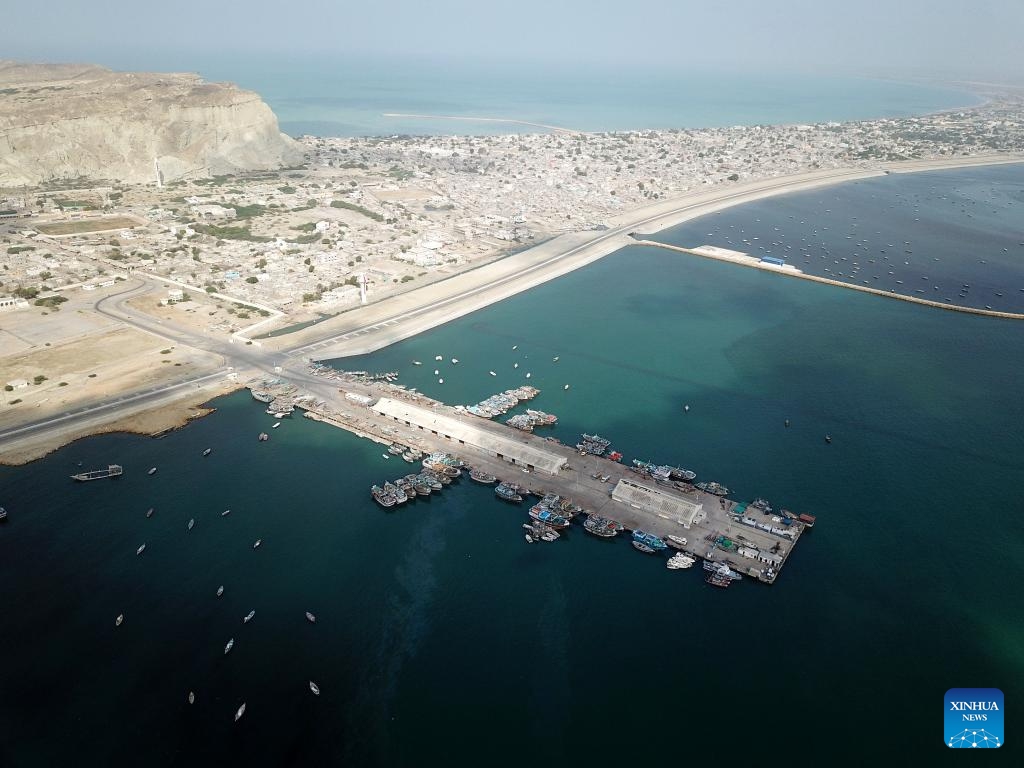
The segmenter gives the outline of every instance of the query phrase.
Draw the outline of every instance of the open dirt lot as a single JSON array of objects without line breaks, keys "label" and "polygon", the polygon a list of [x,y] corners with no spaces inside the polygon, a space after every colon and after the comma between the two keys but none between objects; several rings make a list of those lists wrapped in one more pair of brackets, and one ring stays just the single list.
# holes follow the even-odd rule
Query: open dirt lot
[{"label": "open dirt lot", "polygon": [[128,229],[143,226],[143,222],[131,217],[123,216],[54,222],[35,225],[35,229],[44,234],[56,236]]},{"label": "open dirt lot", "polygon": [[[1,384],[23,379],[29,386],[3,392],[3,403],[0,407],[0,426],[9,426],[101,401],[122,393],[179,379],[201,372],[214,370],[221,362],[217,355],[176,348],[153,336],[133,329],[123,327],[85,335],[69,341],[0,358]],[[34,383],[37,377],[46,377],[38,384]]]}]

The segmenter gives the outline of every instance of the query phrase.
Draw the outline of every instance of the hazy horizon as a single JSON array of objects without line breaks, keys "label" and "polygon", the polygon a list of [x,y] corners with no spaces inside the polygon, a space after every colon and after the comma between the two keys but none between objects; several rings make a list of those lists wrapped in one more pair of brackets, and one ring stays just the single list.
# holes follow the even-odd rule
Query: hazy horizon
[{"label": "hazy horizon", "polygon": [[170,13],[119,0],[83,5],[63,0],[39,6],[20,6],[5,18],[0,37],[4,59],[95,63],[119,69],[201,70],[206,62],[263,56],[266,66],[286,66],[290,61],[363,59],[442,62],[454,66],[537,67],[635,69],[780,72],[813,74],[830,73],[875,77],[1024,83],[1024,62],[1018,52],[1018,34],[1024,27],[1024,4],[1007,0],[982,0],[970,5],[948,0],[899,2],[867,0],[857,4],[783,0],[769,5],[756,0],[738,0],[719,8],[709,4],[648,0],[627,6],[602,0],[564,4],[525,0],[498,10],[463,0],[438,0],[427,5],[397,0],[384,6],[339,7],[328,0],[309,0],[291,12],[264,0],[247,2],[245,14],[194,0],[181,0]]}]

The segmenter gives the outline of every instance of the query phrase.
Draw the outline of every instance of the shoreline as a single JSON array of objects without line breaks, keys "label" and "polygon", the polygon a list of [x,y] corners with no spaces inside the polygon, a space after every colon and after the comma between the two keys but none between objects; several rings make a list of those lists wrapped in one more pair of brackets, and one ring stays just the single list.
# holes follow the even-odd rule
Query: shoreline
[{"label": "shoreline", "polygon": [[217,392],[211,393],[207,388],[173,397],[167,401],[134,410],[129,409],[106,421],[101,418],[65,431],[59,427],[14,438],[4,445],[0,466],[13,467],[23,466],[82,439],[103,434],[124,433],[155,438],[187,426],[192,422],[214,413],[217,409],[208,405],[212,400],[244,388],[244,384],[233,384],[228,387],[220,385]]},{"label": "shoreline", "polygon": [[[370,353],[444,324],[587,265],[630,245],[645,245],[629,235],[658,232],[717,211],[774,196],[894,173],[911,173],[1024,163],[1024,156],[992,155],[934,160],[920,160],[882,164],[874,168],[849,168],[814,171],[696,192],[643,207],[612,219],[613,228],[600,234],[585,231],[565,234],[510,256],[447,279],[335,317],[287,335],[262,340],[260,345],[273,352],[283,352],[296,363],[308,359],[330,359]],[[153,436],[186,426],[190,421],[213,411],[201,407],[215,398],[241,389],[245,385],[221,380],[215,385],[220,391],[211,393],[207,387],[135,410],[118,408],[113,418],[96,417],[62,434],[60,426],[6,441],[0,465],[19,466],[42,457],[70,443],[91,435],[121,432]],[[325,328],[332,334],[324,339]]]},{"label": "shoreline", "polygon": [[760,261],[758,257],[747,254],[720,254],[697,248],[688,248],[646,239],[636,240],[636,245],[657,248],[773,273],[788,277],[857,291],[878,296],[943,310],[1009,320],[1024,320],[1024,314],[995,310],[983,309],[919,298],[899,293],[846,282],[803,272],[788,265],[780,266]]},{"label": "shoreline", "polygon": [[871,168],[826,169],[691,192],[682,196],[643,207],[608,220],[612,228],[598,236],[584,231],[561,235],[535,247],[444,280],[331,319],[289,335],[263,341],[265,347],[297,357],[324,360],[367,354],[471,313],[591,263],[637,241],[630,234],[652,234],[730,207],[785,194],[886,175],[960,169],[993,165],[1024,163],[1024,154],[1012,156],[996,155],[883,163]]}]

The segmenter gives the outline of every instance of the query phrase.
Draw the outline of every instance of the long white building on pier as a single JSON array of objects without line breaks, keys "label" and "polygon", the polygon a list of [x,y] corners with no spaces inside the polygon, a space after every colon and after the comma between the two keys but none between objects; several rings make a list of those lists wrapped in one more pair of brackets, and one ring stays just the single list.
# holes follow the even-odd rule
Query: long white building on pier
[{"label": "long white building on pier", "polygon": [[612,499],[641,510],[678,523],[688,528],[706,518],[702,504],[683,498],[676,493],[671,494],[654,487],[625,478],[618,481],[612,494]]},{"label": "long white building on pier", "polygon": [[517,466],[556,475],[567,465],[567,458],[554,451],[547,450],[524,438],[503,435],[490,428],[489,423],[472,416],[466,416],[461,419],[450,415],[439,409],[432,409],[389,398],[382,398],[370,407],[373,411],[409,426],[415,427],[452,442],[452,451],[457,452],[459,444],[471,446]]}]

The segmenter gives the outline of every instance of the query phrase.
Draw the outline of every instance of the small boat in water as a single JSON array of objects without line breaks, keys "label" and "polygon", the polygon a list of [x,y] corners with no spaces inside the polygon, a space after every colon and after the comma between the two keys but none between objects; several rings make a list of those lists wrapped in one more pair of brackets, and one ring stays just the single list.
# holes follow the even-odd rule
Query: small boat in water
[{"label": "small boat in water", "polygon": [[254,550],[260,547],[262,539],[257,539],[253,546]]},{"label": "small boat in water", "polygon": [[665,542],[660,538],[652,534],[639,530],[634,530],[632,534],[633,541],[636,543],[641,543],[653,550],[664,550],[667,546]]},{"label": "small boat in water", "polygon": [[515,485],[502,482],[495,487],[495,495],[504,500],[517,503],[522,501],[523,497],[519,493],[519,488]]},{"label": "small boat in water", "polygon": [[654,554],[655,550],[647,545],[637,540],[633,540],[632,543],[633,547],[639,551],[648,554]]},{"label": "small boat in water", "polygon": [[691,568],[695,563],[697,559],[693,557],[682,552],[678,552],[668,560],[666,566],[669,569],[686,569]]},{"label": "small boat in water", "polygon": [[119,614],[116,618],[115,622],[115,626],[120,627],[123,622],[124,618],[123,614]]},{"label": "small boat in water", "polygon": [[228,515],[232,511],[229,509],[225,509],[221,514],[222,517],[224,517]]},{"label": "small boat in water", "polygon": [[219,586],[216,592],[216,596],[219,597],[223,596],[224,588],[222,584],[221,586]]},{"label": "small boat in water", "polygon": [[714,481],[707,482],[696,483],[695,487],[699,490],[718,496],[727,496],[729,492],[728,488]]},{"label": "small boat in water", "polygon": [[723,588],[729,587],[732,582],[731,579],[716,572],[711,572],[706,575],[705,579],[706,583],[716,587]]},{"label": "small boat in water", "polygon": [[149,508],[149,509],[146,513],[146,518],[151,518],[154,512],[154,508]]},{"label": "small boat in water", "polygon": [[320,690],[316,683],[312,681],[309,681],[309,688],[313,694],[319,696],[320,694]]},{"label": "small boat in water", "polygon": [[305,612],[305,616],[310,623],[315,623],[316,621],[316,616],[310,612],[306,611],[308,612]]},{"label": "small boat in water", "polygon": [[208,448],[203,451],[202,455],[204,456],[208,456],[212,452],[212,448]]},{"label": "small boat in water", "polygon": [[136,554],[139,555],[144,551],[146,547],[145,543],[142,544],[142,545],[138,547]]},{"label": "small boat in water", "polygon": [[195,698],[194,692],[190,691],[188,697],[188,701],[190,705],[194,704]]},{"label": "small boat in water", "polygon": [[157,467],[153,467],[148,470],[148,475],[152,475],[156,473],[157,469]]},{"label": "small boat in water", "polygon": [[247,704],[243,703],[236,712],[234,719],[236,723],[244,714],[246,709],[246,705]]},{"label": "small boat in water", "polygon": [[665,538],[667,544],[676,549],[681,549],[687,546],[687,539],[684,537],[680,537],[673,535],[667,535]]},{"label": "small boat in water", "polygon": [[195,519],[193,518],[191,519],[190,519],[187,525],[187,530],[191,531],[193,528],[195,524]]},{"label": "small boat in water", "polygon": [[231,651],[233,647],[234,642],[233,638],[229,640],[224,649],[224,653],[225,655]]},{"label": "small boat in water", "polygon": [[275,422],[272,426],[272,429],[280,428],[281,422],[277,421],[279,422]]},{"label": "small boat in water", "polygon": [[111,464],[104,470],[97,470],[84,472],[69,476],[73,479],[79,482],[85,482],[97,479],[120,477],[123,473],[123,468],[121,465]]},{"label": "small boat in water", "polygon": [[621,524],[616,521],[612,520],[593,514],[589,514],[584,522],[584,529],[588,532],[599,537],[606,538],[616,537],[622,528]]},{"label": "small boat in water", "polygon": [[251,610],[243,619],[243,624],[247,623],[253,618],[255,614],[255,610]]},{"label": "small boat in water", "polygon": [[488,474],[479,469],[475,468],[469,472],[470,479],[479,483],[489,485],[494,484],[497,480],[496,476]]}]

